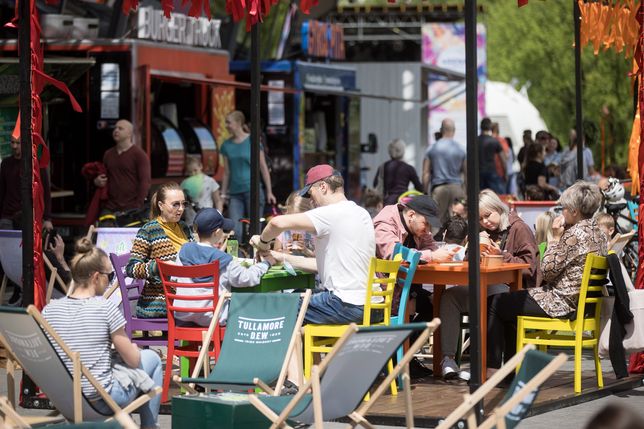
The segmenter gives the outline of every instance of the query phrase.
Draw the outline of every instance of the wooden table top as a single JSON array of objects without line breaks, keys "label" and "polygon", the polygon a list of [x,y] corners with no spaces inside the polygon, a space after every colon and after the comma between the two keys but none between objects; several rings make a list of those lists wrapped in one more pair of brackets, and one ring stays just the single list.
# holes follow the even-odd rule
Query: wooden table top
[{"label": "wooden table top", "polygon": [[[435,263],[431,263],[423,265],[418,265],[416,271],[419,272],[460,272],[458,273],[468,272],[468,263],[466,262],[455,262]],[[530,268],[530,264],[522,263],[502,263],[501,265],[493,267],[480,266],[480,273],[489,273],[518,270],[521,270]]]}]

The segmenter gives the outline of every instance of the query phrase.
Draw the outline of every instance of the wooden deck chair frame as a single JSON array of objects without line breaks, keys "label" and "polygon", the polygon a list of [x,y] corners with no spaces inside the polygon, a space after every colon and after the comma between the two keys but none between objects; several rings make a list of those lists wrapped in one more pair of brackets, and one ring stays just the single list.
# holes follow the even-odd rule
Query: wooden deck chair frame
[{"label": "wooden deck chair frame", "polygon": [[463,403],[458,407],[443,420],[439,424],[435,429],[450,429],[461,420],[466,420],[468,429],[491,429],[495,427],[499,429],[505,429],[505,416],[543,383],[567,361],[567,355],[563,353],[558,354],[550,363],[539,372],[507,401],[493,410],[491,414],[481,425],[477,425],[475,407],[483,400],[485,396],[520,365],[528,351],[536,348],[533,344],[529,344],[524,347],[473,393],[464,395]]},{"label": "wooden deck chair frame", "polygon": [[[25,310],[41,327],[45,334],[55,341],[69,358],[72,362],[73,366],[72,374],[68,374],[72,378],[73,388],[73,416],[71,419],[75,423],[83,423],[83,396],[81,386],[81,377],[84,376],[93,386],[101,398],[108,406],[114,414],[113,416],[106,416],[105,421],[114,419],[127,429],[139,427],[135,425],[132,426],[129,414],[157,395],[161,394],[162,389],[158,386],[149,392],[141,394],[138,398],[123,408],[116,403],[84,365],[80,362],[80,353],[72,351],[41,314],[35,306],[31,305]],[[8,341],[0,333],[0,342],[10,353],[13,358],[17,357],[13,351]],[[30,371],[29,365],[25,366],[23,362],[17,361],[28,375]],[[50,340],[48,345],[54,347]],[[49,396],[48,391],[44,393]]]},{"label": "wooden deck chair frame", "polygon": [[[352,322],[347,328],[341,337],[337,340],[329,354],[325,357],[319,365],[313,365],[312,374],[309,380],[299,388],[298,392],[280,414],[278,415],[266,405],[255,395],[249,395],[249,401],[272,422],[270,429],[284,428],[293,429],[287,423],[288,416],[309,391],[312,395],[312,402],[315,419],[314,425],[315,429],[323,429],[323,405],[321,396],[320,383],[325,371],[350,337],[358,331],[361,327]],[[409,363],[413,358],[418,349],[426,343],[429,337],[439,326],[441,321],[435,317],[431,322],[424,324],[425,328],[417,338],[394,368],[378,386],[371,396],[370,401],[363,401],[356,410],[347,416],[351,419],[350,425],[351,429],[358,425],[372,429],[376,429],[365,417],[370,408],[376,401],[389,387],[402,371],[403,388],[404,394],[406,427],[410,429],[414,427],[414,423],[411,394],[409,370]],[[404,328],[405,325],[396,325],[389,328]],[[378,327],[362,327],[369,329]],[[392,355],[397,352],[393,350]]]},{"label": "wooden deck chair frame", "polygon": [[[288,369],[291,357],[297,359],[295,364],[299,375],[303,374],[301,329],[312,292],[310,289],[305,292],[299,295],[302,297],[302,302],[295,325],[287,350],[277,382],[274,388],[260,380],[254,379],[255,385],[271,395],[277,396],[281,390],[286,379]],[[225,293],[220,296],[211,322],[208,331],[205,333],[200,353],[192,373],[191,378],[197,378],[203,368],[204,377],[208,377],[210,370],[210,364],[207,356],[209,340],[212,336],[219,320],[226,300],[232,299],[232,293]],[[201,394],[195,388],[195,383],[183,383],[180,377],[175,375],[172,380],[178,384],[190,394],[196,395]],[[303,380],[299,379],[297,383],[302,384]],[[206,388],[206,395],[210,389]]]}]

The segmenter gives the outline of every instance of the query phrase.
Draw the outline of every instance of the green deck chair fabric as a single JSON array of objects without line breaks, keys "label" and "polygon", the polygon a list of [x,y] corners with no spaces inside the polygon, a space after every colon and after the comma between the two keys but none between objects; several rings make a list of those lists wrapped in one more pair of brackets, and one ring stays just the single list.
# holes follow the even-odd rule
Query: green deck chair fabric
[{"label": "green deck chair fabric", "polygon": [[[526,353],[518,373],[514,378],[503,399],[502,404],[507,401],[530,380],[553,360],[555,357],[536,350],[530,350]],[[506,429],[512,429],[525,417],[536,399],[539,389],[537,389],[530,394],[518,405],[508,413],[505,418]]]},{"label": "green deck chair fabric", "polygon": [[[427,324],[423,323],[389,326],[360,327],[346,342],[329,363],[320,380],[320,388],[323,407],[323,420],[327,421],[349,415],[359,406],[368,391],[388,361],[402,343],[415,331],[421,331],[427,328]],[[289,419],[305,424],[314,424],[314,417],[312,395],[306,394],[290,414]],[[278,415],[294,397],[292,396],[259,396],[258,398]]]},{"label": "green deck chair fabric", "polygon": [[[73,377],[57,353],[53,343],[40,325],[24,308],[0,307],[0,333],[8,344],[19,363],[32,380],[40,387],[60,413],[68,420],[73,420],[74,413],[73,398]],[[99,413],[85,397],[81,395],[83,421],[102,421],[111,416]]]},{"label": "green deck chair fabric", "polygon": [[208,384],[210,388],[220,387],[232,390],[237,389],[244,390],[254,385],[253,379],[257,377],[272,387],[278,379],[296,325],[300,303],[300,295],[284,293],[233,293],[231,298],[226,330],[219,358],[208,378],[182,378],[180,382],[187,383]]}]

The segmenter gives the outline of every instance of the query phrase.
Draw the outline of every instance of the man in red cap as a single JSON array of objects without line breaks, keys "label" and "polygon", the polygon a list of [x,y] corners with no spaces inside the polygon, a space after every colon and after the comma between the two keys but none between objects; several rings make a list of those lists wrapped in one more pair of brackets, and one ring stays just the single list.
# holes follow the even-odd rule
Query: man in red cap
[{"label": "man in red cap", "polygon": [[300,192],[301,196],[311,199],[316,208],[303,213],[273,217],[261,234],[251,237],[251,244],[261,251],[270,251],[271,243],[283,230],[299,230],[313,233],[316,237],[316,258],[310,258],[274,252],[273,254],[278,261],[286,260],[295,267],[305,270],[319,272],[322,287],[327,290],[312,295],[305,317],[306,323],[325,324],[344,324],[362,321],[366,291],[366,281],[371,257],[375,254],[375,238],[373,224],[368,211],[345,198],[343,177],[329,165],[323,164],[311,168],[306,175],[306,185]]}]

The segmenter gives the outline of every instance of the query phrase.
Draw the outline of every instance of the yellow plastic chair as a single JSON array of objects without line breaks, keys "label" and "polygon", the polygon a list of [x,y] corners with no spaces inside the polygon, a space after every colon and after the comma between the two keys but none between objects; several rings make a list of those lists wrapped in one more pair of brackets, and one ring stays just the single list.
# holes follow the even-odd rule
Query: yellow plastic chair
[{"label": "yellow plastic chair", "polygon": [[542,351],[546,351],[548,346],[569,347],[574,347],[574,393],[581,393],[581,360],[583,348],[593,348],[597,381],[598,388],[604,387],[601,366],[598,351],[598,342],[600,335],[600,318],[603,286],[607,283],[608,265],[607,258],[592,253],[587,255],[583,274],[576,315],[574,320],[526,316],[518,316],[517,321],[517,350],[521,350],[525,344],[534,344]]},{"label": "yellow plastic chair", "polygon": [[[358,327],[384,325],[389,327],[391,320],[391,311],[396,278],[403,256],[399,253],[393,260],[385,260],[372,257],[370,264],[367,282],[363,321]],[[308,324],[303,327],[304,337],[304,371],[306,378],[310,380],[315,353],[329,353],[338,339],[344,334],[349,325],[326,325]],[[382,322],[376,323],[371,323],[371,310],[382,310],[384,314]],[[391,394],[397,396],[397,387],[394,379],[391,384]],[[382,301],[378,303],[371,302],[373,297],[383,297]],[[387,367],[390,374],[393,370],[393,363],[390,359]]]}]

